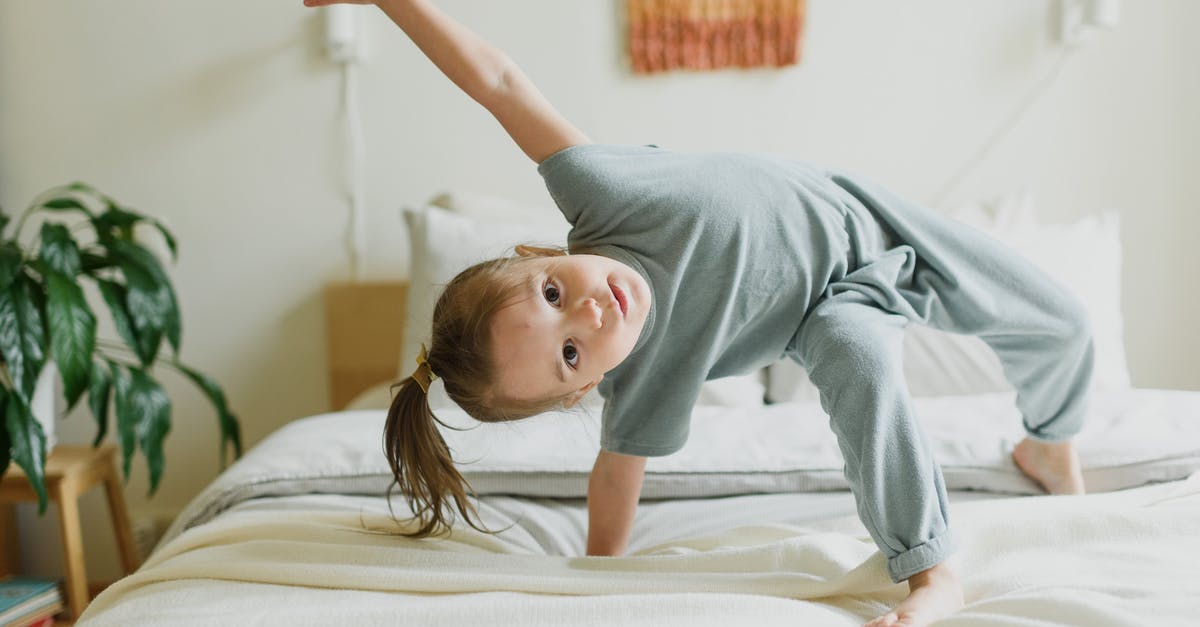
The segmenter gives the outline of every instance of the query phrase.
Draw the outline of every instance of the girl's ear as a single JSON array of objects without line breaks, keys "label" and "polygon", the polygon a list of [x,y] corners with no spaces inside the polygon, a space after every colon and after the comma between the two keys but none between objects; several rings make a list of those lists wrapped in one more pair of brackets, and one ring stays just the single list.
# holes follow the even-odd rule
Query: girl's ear
[{"label": "girl's ear", "polygon": [[599,379],[590,383],[570,394],[564,402],[564,408],[569,409],[579,402],[587,393],[599,383]]},{"label": "girl's ear", "polygon": [[514,251],[517,256],[524,258],[545,257],[566,256],[567,252],[562,249],[529,245],[522,244],[514,247]]}]

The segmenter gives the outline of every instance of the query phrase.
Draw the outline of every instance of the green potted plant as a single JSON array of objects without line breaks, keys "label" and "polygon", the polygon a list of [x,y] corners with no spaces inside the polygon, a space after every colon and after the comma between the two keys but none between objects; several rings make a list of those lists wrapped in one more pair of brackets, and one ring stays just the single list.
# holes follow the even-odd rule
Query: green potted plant
[{"label": "green potted plant", "polygon": [[[47,500],[44,478],[46,435],[31,409],[35,386],[44,366],[52,362],[61,377],[67,412],[85,395],[98,429],[92,446],[98,446],[108,432],[109,406],[113,407],[124,477],[128,480],[132,456],[140,448],[148,464],[151,496],[156,491],[164,469],[163,442],[171,423],[171,401],[152,373],[158,363],[175,370],[199,387],[215,407],[220,429],[219,453],[224,467],[228,445],[241,456],[240,427],[216,381],[179,361],[181,323],[176,294],[159,258],[134,237],[135,225],[152,226],[163,238],[172,261],[176,258],[176,239],[158,220],[139,214],[83,183],[72,183],[39,194],[9,231],[10,216],[0,209],[0,415],[0,473],[6,472],[12,460],[26,473],[39,499],[39,514],[45,511]],[[96,338],[97,320],[83,293],[84,280],[96,286],[122,342]],[[47,219],[28,245],[20,240],[26,220],[34,214],[82,214],[84,219],[71,226]],[[173,351],[169,359],[159,353],[164,337]],[[90,241],[74,239],[74,231],[92,231]]]}]

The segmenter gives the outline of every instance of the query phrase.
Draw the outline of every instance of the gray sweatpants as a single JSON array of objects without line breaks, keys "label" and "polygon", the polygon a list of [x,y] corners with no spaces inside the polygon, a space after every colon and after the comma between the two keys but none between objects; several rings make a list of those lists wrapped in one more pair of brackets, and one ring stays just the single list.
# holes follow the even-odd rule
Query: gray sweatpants
[{"label": "gray sweatpants", "polygon": [[941,473],[912,409],[902,369],[902,343],[904,327],[910,320],[949,332],[978,336],[997,353],[1006,377],[1017,390],[1016,402],[1029,437],[1048,442],[1068,440],[1082,429],[1093,363],[1093,348],[1086,310],[1057,283],[1026,260],[982,233],[876,187],[833,177],[845,191],[846,230],[857,258],[850,261],[847,275],[829,285],[822,298],[808,311],[786,354],[805,368],[818,390],[845,459],[845,473],[855,496],[860,519],[887,558],[888,573],[896,583],[942,562],[956,548],[949,526],[948,501]]}]

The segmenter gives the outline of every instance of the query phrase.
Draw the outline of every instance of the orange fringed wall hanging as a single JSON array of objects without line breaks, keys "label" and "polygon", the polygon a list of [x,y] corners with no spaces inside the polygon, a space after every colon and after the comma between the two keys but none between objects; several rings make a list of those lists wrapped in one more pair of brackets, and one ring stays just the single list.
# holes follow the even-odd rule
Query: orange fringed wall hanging
[{"label": "orange fringed wall hanging", "polygon": [[715,69],[729,67],[783,66],[798,64],[806,0],[627,0],[629,31],[629,48],[634,72],[650,73],[681,69]]}]

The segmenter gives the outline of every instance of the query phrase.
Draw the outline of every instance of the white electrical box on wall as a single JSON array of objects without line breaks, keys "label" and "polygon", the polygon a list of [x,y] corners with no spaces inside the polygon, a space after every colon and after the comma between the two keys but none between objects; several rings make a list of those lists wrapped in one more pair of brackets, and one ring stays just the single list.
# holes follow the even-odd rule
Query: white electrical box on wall
[{"label": "white electrical box on wall", "polygon": [[326,47],[331,60],[337,63],[357,63],[365,60],[365,43],[363,21],[363,7],[354,5],[338,4],[325,7]]},{"label": "white electrical box on wall", "polygon": [[1060,0],[1060,35],[1062,43],[1066,45],[1079,45],[1085,42],[1095,29],[1113,29],[1118,25],[1120,13],[1120,0]]}]

